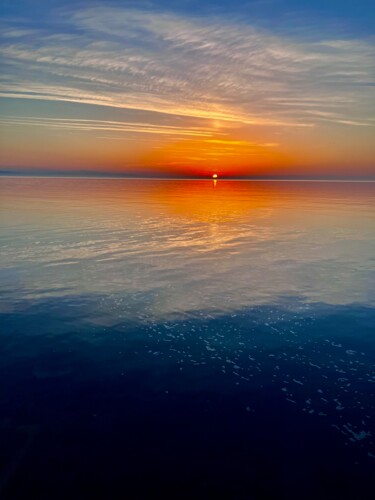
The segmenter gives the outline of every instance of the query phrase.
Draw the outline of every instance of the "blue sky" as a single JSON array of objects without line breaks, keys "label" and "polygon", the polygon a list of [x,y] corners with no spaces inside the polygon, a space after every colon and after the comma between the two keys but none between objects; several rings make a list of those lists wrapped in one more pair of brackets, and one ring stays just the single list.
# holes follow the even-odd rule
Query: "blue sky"
[{"label": "blue sky", "polygon": [[[181,0],[160,0],[156,1],[148,0],[110,0],[101,3],[110,6],[138,8],[200,16],[223,15],[235,18],[241,17],[244,22],[249,22],[279,30],[290,29],[297,20],[305,25],[312,25],[318,24],[329,29],[329,25],[341,26],[342,30],[353,35],[374,35],[375,15],[375,3],[371,0],[317,0],[313,1],[299,0]],[[25,21],[31,20],[43,27],[52,20],[56,23],[56,10],[61,9],[83,9],[100,3],[91,0],[81,1],[41,0],[2,0],[2,7],[3,17],[14,16]],[[285,22],[286,26],[282,26]]]}]

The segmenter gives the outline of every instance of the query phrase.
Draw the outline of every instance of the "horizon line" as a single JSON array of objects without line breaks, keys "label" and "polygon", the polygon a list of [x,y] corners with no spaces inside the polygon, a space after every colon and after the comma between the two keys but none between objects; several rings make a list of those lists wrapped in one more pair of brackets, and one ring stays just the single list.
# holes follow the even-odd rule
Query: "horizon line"
[{"label": "horizon line", "polygon": [[260,177],[221,177],[214,179],[211,177],[169,177],[142,176],[141,177],[121,175],[67,175],[62,173],[56,174],[36,174],[14,173],[0,173],[0,177],[5,178],[55,178],[78,179],[91,179],[114,180],[134,180],[157,181],[208,181],[212,182],[225,181],[239,181],[262,182],[326,182],[367,183],[365,182],[375,183],[375,178],[291,178],[282,177],[278,178]]}]

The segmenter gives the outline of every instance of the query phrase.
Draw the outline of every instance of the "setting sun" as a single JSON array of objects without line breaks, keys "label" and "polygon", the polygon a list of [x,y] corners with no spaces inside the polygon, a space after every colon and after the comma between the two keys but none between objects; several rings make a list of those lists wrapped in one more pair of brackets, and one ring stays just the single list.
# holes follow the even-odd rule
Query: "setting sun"
[{"label": "setting sun", "polygon": [[218,177],[218,176],[216,173],[212,175],[213,180],[214,179],[217,179]]}]

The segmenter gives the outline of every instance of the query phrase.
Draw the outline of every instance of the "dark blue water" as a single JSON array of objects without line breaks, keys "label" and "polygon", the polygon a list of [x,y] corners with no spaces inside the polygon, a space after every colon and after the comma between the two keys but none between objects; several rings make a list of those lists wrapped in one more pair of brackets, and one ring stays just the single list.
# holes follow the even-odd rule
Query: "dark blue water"
[{"label": "dark blue water", "polygon": [[0,316],[0,492],[3,498],[134,498],[365,499],[374,497],[375,443],[375,405],[374,212],[372,184],[271,183],[182,181],[132,181],[81,179],[1,179],[0,184],[1,205]]}]

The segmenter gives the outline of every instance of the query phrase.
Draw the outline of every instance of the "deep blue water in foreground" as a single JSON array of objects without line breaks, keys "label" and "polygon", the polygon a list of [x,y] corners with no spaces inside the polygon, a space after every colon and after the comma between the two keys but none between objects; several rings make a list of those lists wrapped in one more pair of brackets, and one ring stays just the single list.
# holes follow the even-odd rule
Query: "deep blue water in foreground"
[{"label": "deep blue water in foreground", "polygon": [[373,499],[375,494],[375,403],[374,184],[354,183],[260,182],[152,181],[92,179],[1,179],[0,184],[0,378],[0,496],[5,499],[128,498],[336,499]]}]

